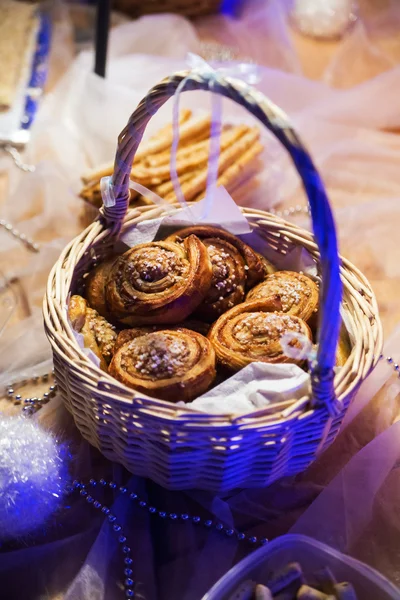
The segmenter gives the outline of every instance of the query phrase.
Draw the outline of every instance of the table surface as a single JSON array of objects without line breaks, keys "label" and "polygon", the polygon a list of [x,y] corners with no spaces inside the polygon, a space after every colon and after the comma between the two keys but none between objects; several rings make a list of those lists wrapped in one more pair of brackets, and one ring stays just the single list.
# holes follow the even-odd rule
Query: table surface
[{"label": "table surface", "polygon": [[[291,29],[291,41],[295,49],[301,64],[303,74],[311,79],[320,80],[325,76],[328,68],[343,46],[343,41],[318,41],[307,38]],[[381,306],[381,315],[385,331],[389,334],[400,321],[400,303],[396,302],[400,292],[400,282],[388,281],[385,274],[374,270],[373,256],[370,266],[366,273],[375,291]],[[400,45],[398,31],[388,29],[374,40],[390,59],[394,65],[400,62]],[[375,2],[364,0],[360,3],[361,15],[367,19],[384,13],[389,4],[389,0],[379,0]],[[374,65],[369,72],[363,61],[352,70],[352,80],[344,78],[342,83],[343,87],[348,87],[376,74]],[[17,312],[13,317],[15,321],[29,316],[29,309],[24,290],[17,280],[12,284],[16,293],[20,299]],[[68,65],[57,60],[57,56],[53,56],[51,74],[48,86],[49,92],[56,84]],[[72,18],[76,29],[86,26],[92,22],[90,14],[76,6],[72,11]],[[0,206],[7,201],[9,183],[7,173],[0,172]],[[25,395],[38,395],[45,389],[45,385],[31,387],[27,385],[21,393]],[[7,399],[3,398],[0,402],[0,411],[19,412],[19,407],[12,407]],[[20,249],[13,258],[13,268],[26,260],[25,249]],[[61,26],[56,29],[56,35],[65,35],[65,29]],[[0,268],[7,274],[7,264],[4,260],[0,262]],[[66,35],[65,43],[73,47],[73,40]],[[52,232],[41,231],[41,236],[51,238]],[[377,409],[374,405],[373,411],[377,414]],[[393,420],[397,418],[394,413]]]}]

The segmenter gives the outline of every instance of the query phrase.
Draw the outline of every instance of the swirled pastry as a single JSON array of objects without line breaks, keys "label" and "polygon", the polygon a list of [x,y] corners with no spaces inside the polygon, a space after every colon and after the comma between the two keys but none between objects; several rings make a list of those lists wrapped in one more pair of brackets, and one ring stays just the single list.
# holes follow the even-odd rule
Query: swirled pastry
[{"label": "swirled pastry", "polygon": [[181,328],[174,328],[139,335],[121,346],[115,353],[109,368],[109,373],[127,386],[151,396],[174,402],[182,400],[188,402],[206,391],[215,379],[215,354],[212,346],[206,338],[196,332]]},{"label": "swirled pastry", "polygon": [[89,273],[86,282],[86,298],[91,308],[92,308],[105,318],[109,320],[112,318],[108,309],[105,294],[105,287],[112,267],[117,258],[114,256],[100,264]]},{"label": "swirled pastry", "polygon": [[117,259],[111,269],[106,286],[106,299],[109,310],[121,323],[134,326],[139,325],[177,324],[181,322],[199,306],[209,291],[212,275],[211,263],[206,248],[196,236],[191,235],[181,244],[165,241],[146,243],[133,247]]},{"label": "swirled pastry", "polygon": [[184,240],[189,235],[193,234],[199,237],[207,248],[213,271],[210,289],[205,299],[196,312],[198,317],[212,323],[221,314],[244,300],[246,290],[263,278],[265,274],[265,266],[258,254],[238,238],[230,233],[212,226],[193,226],[179,231],[166,239],[177,242]]},{"label": "swirled pastry", "polygon": [[[302,362],[285,355],[280,341],[283,335],[290,332],[301,334],[311,340],[312,338],[310,329],[306,323],[298,317],[280,312],[274,312],[282,308],[278,296],[268,299],[246,302],[233,308],[220,317],[212,327],[208,336],[215,350],[217,359],[219,363],[232,371],[237,371],[253,362],[280,363],[298,363]],[[299,341],[293,340],[290,345],[296,345]]]},{"label": "swirled pastry", "polygon": [[[141,327],[137,327],[123,330],[119,333],[114,345],[113,351],[114,353],[121,347],[128,342],[142,335],[165,329],[164,326],[145,326]],[[188,320],[172,329],[187,329],[198,333],[206,337],[211,326],[207,324],[193,320]]]},{"label": "swirled pastry", "polygon": [[76,295],[71,297],[68,308],[68,316],[75,331],[82,334],[85,347],[93,351],[100,361],[100,368],[106,372],[108,368],[108,365],[112,358],[114,347],[117,337],[117,332],[114,326],[109,323],[93,309],[89,307],[85,299],[80,296]]},{"label": "swirled pastry", "polygon": [[291,315],[296,316],[306,321],[310,319],[313,313],[317,311],[319,294],[318,287],[316,283],[308,277],[300,273],[289,271],[279,271],[267,276],[265,280],[251,290],[247,295],[246,300],[251,301],[258,299],[268,298],[274,295],[279,295],[282,305],[282,311]]}]

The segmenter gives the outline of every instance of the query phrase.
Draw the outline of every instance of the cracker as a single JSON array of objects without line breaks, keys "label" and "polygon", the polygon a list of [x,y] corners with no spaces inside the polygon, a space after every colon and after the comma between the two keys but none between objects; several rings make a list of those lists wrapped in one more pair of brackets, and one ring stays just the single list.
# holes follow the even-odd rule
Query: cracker
[{"label": "cracker", "polygon": [[[243,170],[243,159],[245,160],[245,164],[254,158],[262,149],[262,145],[257,142],[259,135],[258,129],[253,128],[223,152],[220,155],[218,165],[222,183],[219,185],[225,185],[225,181],[238,175]],[[199,174],[190,181],[186,183],[182,186],[182,191],[187,201],[193,200],[197,196],[204,190],[206,185],[208,168],[206,166],[200,170]],[[175,192],[171,192],[164,198],[168,201],[176,200]],[[227,177],[222,177],[222,173],[234,164],[234,168]]]}]

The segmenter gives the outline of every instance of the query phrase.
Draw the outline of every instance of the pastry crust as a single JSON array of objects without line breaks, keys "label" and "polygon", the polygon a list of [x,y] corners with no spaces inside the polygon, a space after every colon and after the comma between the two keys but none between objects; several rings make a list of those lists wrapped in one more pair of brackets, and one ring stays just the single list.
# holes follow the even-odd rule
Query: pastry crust
[{"label": "pastry crust", "polygon": [[279,311],[281,307],[280,298],[276,296],[268,299],[258,300],[241,304],[228,311],[216,321],[209,332],[208,337],[214,347],[217,359],[220,364],[232,371],[237,371],[253,362],[278,363],[290,363],[301,364],[302,361],[290,358],[284,354],[280,340],[285,333],[292,332],[304,335],[311,341],[312,335],[309,327],[304,321],[297,317]]},{"label": "pastry crust", "polygon": [[[163,326],[149,326],[145,327],[137,327],[123,330],[119,333],[114,345],[113,352],[114,353],[121,347],[128,342],[142,335],[165,329]],[[193,320],[188,320],[175,327],[171,327],[171,329],[187,329],[200,334],[206,337],[210,328],[208,324]]]},{"label": "pastry crust", "polygon": [[181,245],[166,241],[145,243],[134,247],[118,258],[111,269],[106,287],[106,301],[111,314],[125,325],[144,325],[177,324],[187,317],[200,305],[210,288],[212,273],[211,263],[206,248],[196,236],[190,235]]},{"label": "pastry crust", "polygon": [[193,226],[178,231],[166,239],[177,242],[192,234],[199,237],[207,248],[211,260],[213,275],[210,289],[204,301],[200,306],[196,313],[199,318],[211,323],[227,310],[244,301],[246,290],[264,278],[266,268],[260,255],[234,235],[224,230],[211,226]]},{"label": "pastry crust", "polygon": [[246,300],[249,301],[271,297],[273,295],[279,295],[282,303],[282,312],[295,316],[307,321],[311,318],[318,308],[319,292],[317,284],[310,278],[300,273],[289,271],[278,271],[269,275],[258,285],[251,290],[247,295]]},{"label": "pastry crust", "polygon": [[217,319],[222,313],[243,301],[245,296],[246,276],[245,262],[242,255],[238,249],[228,242],[222,239],[214,238],[202,240],[207,249],[211,261],[213,274],[210,288],[206,297],[195,313],[197,317],[211,323]]},{"label": "pastry crust", "polygon": [[108,259],[91,271],[87,278],[86,285],[86,298],[90,306],[106,319],[112,320],[111,315],[106,302],[105,287],[112,267],[116,260],[115,256]]},{"label": "pastry crust", "polygon": [[167,238],[167,240],[176,242],[185,238],[190,235],[195,235],[203,241],[206,240],[210,243],[214,241],[223,241],[227,242],[236,248],[241,254],[245,264],[246,276],[246,289],[250,289],[254,285],[262,280],[265,273],[263,265],[259,255],[249,246],[237,237],[229,232],[223,229],[217,227],[204,225],[198,225],[185,228],[176,232]]},{"label": "pastry crust", "polygon": [[125,385],[150,396],[174,402],[183,400],[187,402],[192,400],[206,391],[215,379],[215,354],[212,346],[206,338],[196,332],[183,328],[175,328],[138,335],[117,349],[110,365],[109,373]]},{"label": "pastry crust", "polygon": [[100,368],[106,372],[108,369],[108,365],[111,360],[113,353],[114,345],[117,338],[117,332],[113,326],[109,323],[93,309],[89,307],[85,299],[80,296],[76,295],[71,297],[68,308],[68,316],[75,331],[82,334],[84,341],[84,346],[93,351],[100,361]]}]

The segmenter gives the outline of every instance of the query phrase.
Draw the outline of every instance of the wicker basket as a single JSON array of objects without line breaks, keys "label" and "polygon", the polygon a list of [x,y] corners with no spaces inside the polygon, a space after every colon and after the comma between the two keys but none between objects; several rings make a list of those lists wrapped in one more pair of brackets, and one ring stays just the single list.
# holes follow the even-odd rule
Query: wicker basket
[{"label": "wicker basket", "polygon": [[[160,217],[164,212],[164,208],[148,206],[128,211],[129,175],[135,152],[151,115],[172,96],[183,79],[187,78],[186,89],[210,89],[211,75],[179,73],[166,79],[152,89],[133,114],[119,138],[113,180],[116,202],[112,208],[103,207],[101,216],[65,248],[50,274],[44,304],[45,328],[53,349],[55,374],[60,392],[82,435],[108,458],[122,464],[132,473],[147,477],[170,489],[201,489],[224,491],[240,487],[262,487],[285,475],[290,475],[305,469],[321,451],[333,441],[352,398],[361,383],[375,365],[381,352],[382,334],[375,297],[365,277],[348,260],[338,258],[334,224],[324,188],[310,158],[283,113],[261,94],[240,81],[214,76],[212,89],[242,105],[261,121],[285,146],[301,176],[308,196],[314,231],[314,235],[269,213],[257,210],[242,209],[250,224],[277,251],[285,255],[297,245],[306,248],[317,262],[322,280],[320,301],[317,363],[312,372],[312,395],[299,400],[270,405],[261,411],[241,416],[206,414],[136,393],[97,368],[78,345],[67,319],[66,308],[68,294],[78,288],[83,276],[97,260],[106,257],[121,232],[144,220]],[[339,311],[342,296],[342,307],[356,337],[351,354],[345,366],[334,377],[333,368],[341,318]]]},{"label": "wicker basket", "polygon": [[183,15],[187,17],[194,17],[218,12],[223,0],[114,0],[113,9],[126,13],[133,17],[138,17],[145,14],[168,13],[175,13]]}]

